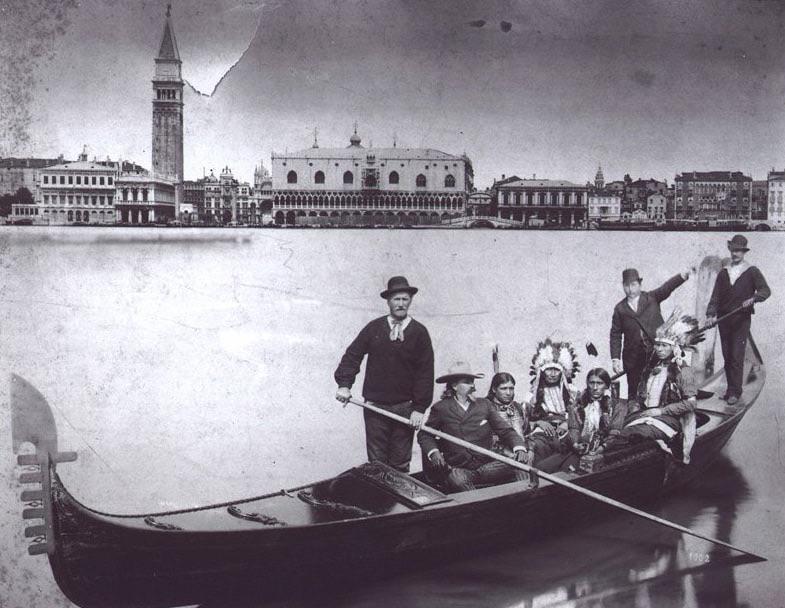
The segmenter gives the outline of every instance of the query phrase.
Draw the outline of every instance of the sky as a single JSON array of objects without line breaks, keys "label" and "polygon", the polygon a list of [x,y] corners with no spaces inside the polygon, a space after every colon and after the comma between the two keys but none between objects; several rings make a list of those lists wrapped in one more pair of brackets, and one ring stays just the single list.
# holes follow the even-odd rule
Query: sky
[{"label": "sky", "polygon": [[[344,147],[356,122],[364,146],[387,147],[396,138],[399,146],[434,148],[471,157],[478,189],[504,174],[587,182],[601,164],[607,181],[629,175],[672,180],[678,171],[740,170],[761,180],[772,167],[785,168],[785,3],[752,1],[614,0],[581,1],[347,0],[197,0],[172,3],[173,22],[186,80],[185,109],[185,177],[193,179],[228,166],[240,180],[250,180],[259,161],[270,167],[270,154],[310,147],[316,127],[320,147]],[[86,144],[90,156],[128,159],[150,168],[152,78],[166,11],[166,1],[76,0],[0,0],[0,156],[76,157]]]}]

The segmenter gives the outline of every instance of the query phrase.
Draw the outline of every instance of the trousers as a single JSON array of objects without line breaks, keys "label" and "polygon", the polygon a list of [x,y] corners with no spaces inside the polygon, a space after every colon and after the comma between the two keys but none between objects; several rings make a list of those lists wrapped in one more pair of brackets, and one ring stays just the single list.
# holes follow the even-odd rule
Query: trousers
[{"label": "trousers", "polygon": [[[366,409],[364,415],[367,454],[369,462],[379,461],[408,474],[412,451],[414,432],[413,428]],[[379,407],[408,419],[414,409],[411,401],[390,405],[373,404]]]},{"label": "trousers", "polygon": [[726,376],[727,388],[727,396],[735,395],[739,397],[742,393],[744,362],[747,340],[751,324],[751,315],[740,316],[736,318],[732,317],[719,325],[719,332],[724,362],[724,368]]},{"label": "trousers", "polygon": [[469,469],[454,467],[449,471],[447,478],[447,485],[451,491],[466,491],[475,489],[477,484],[498,484],[513,481],[521,481],[529,479],[528,473],[497,461],[491,461],[475,469]]}]

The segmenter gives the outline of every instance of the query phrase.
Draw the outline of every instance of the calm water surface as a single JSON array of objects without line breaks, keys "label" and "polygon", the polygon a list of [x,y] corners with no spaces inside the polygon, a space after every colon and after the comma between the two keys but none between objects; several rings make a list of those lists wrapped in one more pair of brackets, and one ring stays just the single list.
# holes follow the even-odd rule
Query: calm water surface
[{"label": "calm water surface", "polygon": [[[335,403],[332,372],[346,345],[365,322],[386,310],[378,294],[389,275],[404,274],[420,289],[411,312],[428,326],[434,342],[437,373],[458,357],[490,372],[492,344],[500,344],[502,368],[515,374],[522,394],[534,346],[544,336],[573,340],[584,368],[609,364],[608,335],[612,305],[621,297],[620,272],[636,265],[649,289],[709,254],[723,254],[727,235],[716,233],[614,233],[592,232],[51,229],[2,227],[0,231],[0,370],[21,374],[39,388],[54,408],[63,448],[79,450],[79,462],[58,468],[67,486],[86,504],[108,511],[129,513],[190,506],[262,493],[332,475],[364,460],[362,413]],[[721,459],[697,486],[650,508],[662,516],[769,557],[767,564],[734,565],[729,556],[704,542],[620,515],[547,541],[492,553],[310,600],[294,598],[282,605],[388,606],[784,606],[785,537],[782,408],[785,324],[781,321],[785,291],[785,234],[754,234],[750,259],[764,271],[774,295],[754,316],[753,331],[770,373],[765,391],[741,425]],[[0,407],[0,607],[70,606],[55,586],[46,559],[27,556],[11,444],[7,396],[3,392]],[[694,310],[697,284],[692,278],[663,305],[666,315],[675,305]],[[599,349],[599,358],[589,358],[583,345],[591,340]]]}]

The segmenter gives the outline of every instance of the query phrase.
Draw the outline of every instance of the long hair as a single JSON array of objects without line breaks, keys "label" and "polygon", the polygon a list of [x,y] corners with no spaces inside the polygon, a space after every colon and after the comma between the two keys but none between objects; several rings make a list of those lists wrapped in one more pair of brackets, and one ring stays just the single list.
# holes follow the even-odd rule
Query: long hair
[{"label": "long hair", "polygon": [[[535,389],[535,407],[540,407],[544,400],[545,384],[545,378],[544,374],[540,374],[539,381]],[[566,384],[564,372],[560,370],[561,376],[559,383],[562,389],[562,396],[565,408],[566,411],[569,407],[571,400],[571,396]]]},{"label": "long hair", "polygon": [[[597,367],[588,371],[586,378],[586,387],[581,395],[580,402],[582,405],[586,405],[591,402],[588,385],[591,377],[596,377],[603,381],[607,389],[611,387],[611,378],[609,373],[605,368]],[[604,398],[600,400],[604,403]]]},{"label": "long hair", "polygon": [[495,396],[495,390],[502,384],[509,382],[512,382],[514,386],[516,383],[515,379],[510,373],[504,372],[497,372],[492,378],[489,390],[487,396],[488,400],[493,400]]}]

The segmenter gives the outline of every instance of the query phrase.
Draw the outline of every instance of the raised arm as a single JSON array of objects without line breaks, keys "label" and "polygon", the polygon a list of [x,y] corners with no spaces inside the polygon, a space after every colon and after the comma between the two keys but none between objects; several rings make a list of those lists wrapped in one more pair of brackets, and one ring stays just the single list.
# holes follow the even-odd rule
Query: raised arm
[{"label": "raised arm", "polygon": [[686,281],[686,279],[683,274],[676,274],[660,286],[651,292],[657,302],[661,302],[669,297],[672,292]]}]

